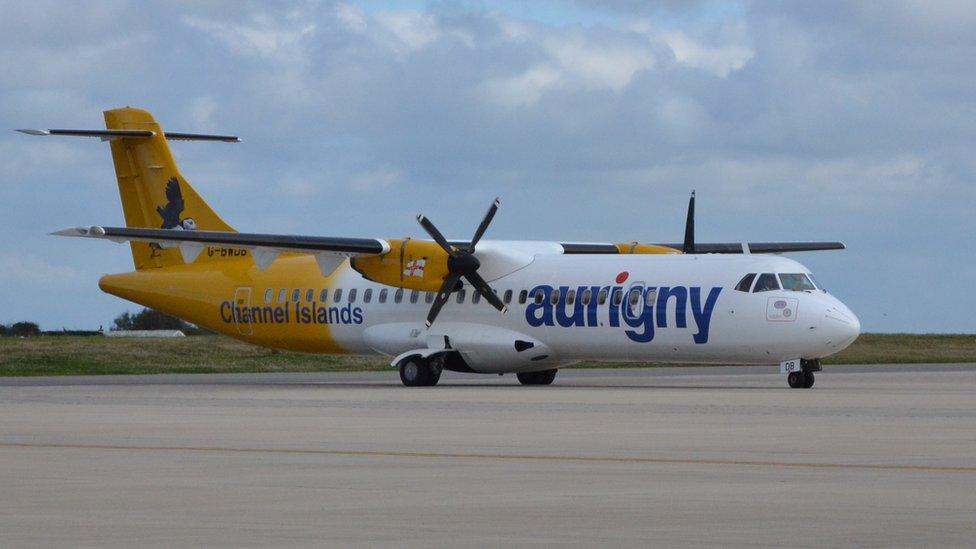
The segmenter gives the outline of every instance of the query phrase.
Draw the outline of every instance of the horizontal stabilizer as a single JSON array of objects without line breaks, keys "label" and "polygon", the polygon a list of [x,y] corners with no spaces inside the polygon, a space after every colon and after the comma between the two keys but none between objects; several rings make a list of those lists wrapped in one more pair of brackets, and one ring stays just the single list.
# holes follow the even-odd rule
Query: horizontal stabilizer
[{"label": "horizontal stabilizer", "polygon": [[[17,129],[16,131],[29,135],[48,136],[99,137],[104,141],[121,138],[150,138],[155,136],[156,132],[148,130],[108,129],[87,130],[73,129]],[[184,140],[207,141],[236,142],[242,141],[236,136],[183,133],[179,132],[163,132],[164,137],[168,140]]]}]

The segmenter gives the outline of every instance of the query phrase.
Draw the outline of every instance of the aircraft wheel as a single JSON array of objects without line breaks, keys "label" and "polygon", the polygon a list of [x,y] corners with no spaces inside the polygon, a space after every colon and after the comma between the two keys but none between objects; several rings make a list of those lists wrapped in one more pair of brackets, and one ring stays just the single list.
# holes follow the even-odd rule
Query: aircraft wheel
[{"label": "aircraft wheel", "polygon": [[804,388],[806,381],[806,375],[802,372],[790,372],[787,379],[789,387],[794,388]]},{"label": "aircraft wheel", "polygon": [[557,369],[552,369],[540,373],[540,384],[544,385],[548,385],[552,384],[556,376]]},{"label": "aircraft wheel", "polygon": [[554,380],[556,375],[557,369],[536,372],[529,372],[517,373],[517,377],[520,383],[524,385],[550,385]]},{"label": "aircraft wheel", "polygon": [[[432,373],[428,362],[420,357],[408,357],[401,361],[399,365],[399,372],[402,383],[406,386],[420,386],[433,385],[438,380],[434,378],[431,384]],[[439,378],[439,371],[436,377]]]},{"label": "aircraft wheel", "polygon": [[805,378],[803,388],[808,388],[806,389],[812,388],[815,382],[815,378],[814,374],[811,370],[810,372],[805,372]]}]

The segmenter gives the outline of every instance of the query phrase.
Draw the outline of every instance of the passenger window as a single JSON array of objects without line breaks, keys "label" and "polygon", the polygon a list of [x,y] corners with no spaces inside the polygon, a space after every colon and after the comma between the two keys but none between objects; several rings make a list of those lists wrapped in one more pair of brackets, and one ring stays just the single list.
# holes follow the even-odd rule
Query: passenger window
[{"label": "passenger window", "polygon": [[419,291],[417,290],[413,290],[410,295],[410,303],[417,303],[419,298]]},{"label": "passenger window", "polygon": [[524,289],[520,291],[518,301],[519,304],[525,304],[527,300],[527,294],[528,294],[527,290],[524,290]]},{"label": "passenger window", "polygon": [[435,294],[434,292],[427,291],[429,292],[425,292],[425,302],[428,304],[434,303],[433,302]]},{"label": "passenger window", "polygon": [[358,289],[354,288],[349,291],[348,296],[348,302],[350,303],[354,303],[356,299],[357,294],[357,290]]},{"label": "passenger window", "polygon": [[768,291],[779,290],[779,284],[774,274],[770,273],[763,273],[758,277],[753,291],[754,293]]},{"label": "passenger window", "polygon": [[283,288],[279,290],[278,301],[279,302],[285,302],[286,300],[286,294],[287,290]]},{"label": "passenger window", "polygon": [[606,288],[602,288],[598,294],[598,303],[599,305],[603,305],[606,303],[608,295],[608,289]]},{"label": "passenger window", "polygon": [[575,301],[576,294],[576,290],[571,289],[567,291],[566,298],[566,304],[569,305],[573,305]]},{"label": "passenger window", "polygon": [[265,298],[264,296],[265,303],[269,304],[272,302],[274,295],[273,289],[268,288],[265,293]]},{"label": "passenger window", "polygon": [[641,290],[636,288],[635,288],[630,291],[629,299],[629,303],[631,307],[636,306],[640,302],[641,296]]},{"label": "passenger window", "polygon": [[460,289],[462,290],[458,290],[457,295],[456,302],[460,304],[465,302],[466,292],[464,289]]},{"label": "passenger window", "polygon": [[291,300],[296,303],[299,302],[301,295],[301,290],[299,289],[294,289],[292,293]]},{"label": "passenger window", "polygon": [[314,301],[314,289],[308,289],[306,292],[305,301],[310,302]]},{"label": "passenger window", "polygon": [[645,306],[653,306],[656,298],[656,288],[647,288],[645,295]]},{"label": "passenger window", "polygon": [[513,291],[511,289],[504,291],[504,296],[503,300],[505,304],[509,304],[510,303],[513,296]]},{"label": "passenger window", "polygon": [[614,290],[613,295],[613,305],[618,306],[620,305],[622,301],[622,297],[623,293],[621,288],[620,290],[619,288]]},{"label": "passenger window", "polygon": [[472,304],[476,304],[480,302],[481,294],[476,290],[472,290]]},{"label": "passenger window", "polygon": [[339,289],[335,289],[333,293],[333,301],[338,304],[341,300],[342,294],[342,290],[340,287]]},{"label": "passenger window", "polygon": [[591,300],[591,291],[589,288],[585,289],[581,295],[581,302],[584,306],[588,306]]},{"label": "passenger window", "polygon": [[384,288],[380,290],[378,298],[379,303],[384,303],[387,301],[388,291],[386,288]]},{"label": "passenger window", "polygon": [[402,288],[398,288],[395,292],[394,297],[394,302],[397,303],[401,303],[403,298],[404,291]]},{"label": "passenger window", "polygon": [[778,275],[784,289],[794,291],[812,291],[817,289],[804,273],[784,274],[782,273]]},{"label": "passenger window", "polygon": [[322,289],[319,296],[319,301],[325,304],[328,300],[328,289]]},{"label": "passenger window", "polygon": [[550,300],[551,304],[555,305],[558,303],[560,295],[560,290],[558,289],[554,289],[551,294]]},{"label": "passenger window", "polygon": [[364,303],[370,303],[371,301],[373,291],[370,287],[364,291],[363,298]]},{"label": "passenger window", "polygon": [[536,305],[542,304],[542,303],[544,299],[544,294],[543,290],[540,289],[535,291],[534,297],[534,301]]},{"label": "passenger window", "polygon": [[734,290],[748,293],[752,284],[752,283],[756,276],[756,273],[749,273],[742,278],[736,286]]}]

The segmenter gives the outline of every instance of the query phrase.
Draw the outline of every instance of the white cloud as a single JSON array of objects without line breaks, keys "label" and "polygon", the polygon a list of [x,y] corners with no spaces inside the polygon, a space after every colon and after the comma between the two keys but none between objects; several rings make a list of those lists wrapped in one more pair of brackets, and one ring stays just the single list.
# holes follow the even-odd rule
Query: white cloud
[{"label": "white cloud", "polygon": [[190,16],[185,16],[181,19],[185,25],[212,35],[226,45],[231,51],[246,57],[255,57],[272,60],[282,60],[293,57],[301,52],[302,41],[312,38],[316,30],[316,24],[290,17],[284,22],[277,21],[267,15],[258,13],[253,15],[249,24],[232,23]]},{"label": "white cloud", "polygon": [[558,86],[564,82],[564,74],[558,69],[552,66],[541,65],[530,68],[515,76],[489,80],[486,84],[487,97],[492,101],[505,106],[516,106],[531,105],[537,102],[544,91]]},{"label": "white cloud", "polygon": [[[732,42],[717,46],[709,45],[693,38],[679,28],[665,28],[643,21],[632,24],[629,29],[644,35],[652,42],[663,42],[670,48],[679,64],[704,71],[724,78],[730,73],[741,68],[755,55],[755,51],[747,45]],[[730,28],[731,33],[741,40],[747,32],[741,28]]]},{"label": "white cloud", "polygon": [[359,32],[365,32],[367,29],[367,16],[362,10],[354,5],[341,3],[336,6],[336,13],[337,19],[349,29]]},{"label": "white cloud", "polygon": [[49,287],[56,286],[73,286],[80,277],[80,273],[73,268],[63,265],[54,265],[43,258],[33,254],[7,253],[0,253],[0,283]]},{"label": "white cloud", "polygon": [[507,25],[506,35],[519,42],[529,40],[534,41],[546,54],[547,60],[531,67],[515,75],[489,79],[485,84],[486,97],[492,102],[506,106],[522,106],[535,104],[546,91],[559,89],[574,90],[603,90],[619,93],[631,82],[636,74],[654,67],[655,59],[650,47],[630,42],[618,42],[594,39],[577,32],[530,32],[525,25]]},{"label": "white cloud", "polygon": [[349,181],[350,187],[359,192],[370,192],[388,189],[403,182],[403,175],[400,171],[385,167],[358,173],[352,176]]},{"label": "white cloud", "polygon": [[405,11],[380,12],[375,15],[375,19],[382,27],[393,35],[399,43],[398,50],[405,52],[415,51],[423,48],[438,38],[439,30],[435,19],[432,15],[425,13]]},{"label": "white cloud", "polygon": [[749,47],[733,44],[716,47],[711,47],[692,39],[681,30],[670,30],[663,33],[662,37],[672,50],[677,61],[690,67],[703,70],[720,77],[725,77],[731,72],[741,68],[754,56],[754,51]]}]

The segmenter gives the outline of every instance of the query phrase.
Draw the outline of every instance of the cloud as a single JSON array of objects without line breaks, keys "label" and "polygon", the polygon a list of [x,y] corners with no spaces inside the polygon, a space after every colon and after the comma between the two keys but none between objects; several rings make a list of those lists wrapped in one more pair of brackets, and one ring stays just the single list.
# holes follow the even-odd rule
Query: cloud
[{"label": "cloud", "polygon": [[349,184],[352,189],[361,192],[369,192],[385,190],[403,183],[403,174],[397,170],[386,167],[382,167],[376,169],[370,170],[353,175],[350,179]]},{"label": "cloud", "polygon": [[246,57],[255,57],[270,61],[281,61],[289,59],[301,50],[302,42],[315,34],[316,25],[303,20],[297,12],[290,14],[283,20],[261,12],[253,14],[248,23],[233,23],[190,16],[184,16],[181,21],[189,27],[207,33],[220,41],[232,51]]},{"label": "cloud", "polygon": [[[241,230],[319,234],[418,234],[411,213],[428,210],[444,226],[464,230],[492,197],[502,195],[503,208],[491,234],[501,237],[599,239],[672,237],[688,191],[699,189],[704,231],[731,238],[845,238],[858,253],[809,256],[817,268],[832,273],[832,290],[851,295],[868,327],[954,324],[975,329],[965,307],[976,304],[919,291],[906,293],[904,308],[920,318],[889,316],[872,326],[871,300],[885,300],[850,262],[904,260],[888,273],[887,291],[911,285],[936,265],[976,276],[976,263],[938,252],[939,226],[957,236],[956,250],[976,246],[976,221],[969,210],[976,197],[976,165],[971,150],[976,130],[974,10],[970,2],[776,2],[578,1],[532,11],[502,4],[436,3],[410,10],[402,3],[302,2],[284,7],[256,2],[131,3],[121,0],[83,7],[62,3],[8,3],[0,23],[0,114],[10,127],[100,127],[103,109],[128,104],[149,108],[166,128],[240,134],[242,144],[173,144],[183,172],[224,217]],[[90,249],[40,235],[64,224],[122,222],[108,147],[96,141],[41,139],[9,133],[0,136],[0,202],[8,207],[0,253],[19,282],[0,288],[0,303],[31,313],[37,304],[19,298],[42,287],[21,275],[29,269],[56,270],[64,257],[92,289],[102,263],[87,270],[93,256],[128,269],[130,260],[119,248]],[[124,306],[111,300],[98,304],[105,323]],[[453,196],[455,208],[431,203],[431,196]],[[19,258],[25,242],[43,265]],[[785,206],[796,212],[788,220],[768,214]]]},{"label": "cloud", "polygon": [[622,37],[596,39],[576,30],[560,32],[542,32],[514,22],[502,22],[503,33],[508,39],[521,44],[528,44],[541,50],[544,54],[542,61],[514,75],[493,78],[484,83],[488,100],[507,106],[521,106],[535,104],[548,90],[603,90],[619,93],[632,81],[636,74],[654,68],[655,57],[651,47]]},{"label": "cloud", "polygon": [[79,275],[78,271],[68,266],[54,264],[35,254],[9,253],[0,253],[0,283],[7,285],[41,287],[45,288],[54,287],[73,286]]}]

